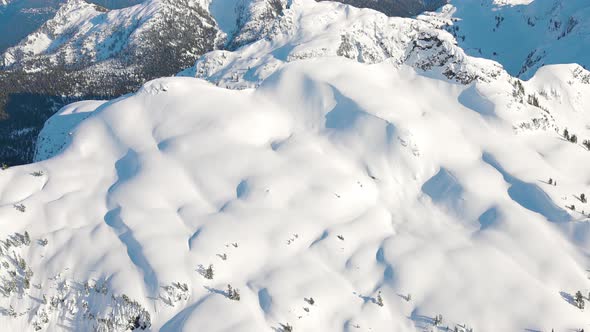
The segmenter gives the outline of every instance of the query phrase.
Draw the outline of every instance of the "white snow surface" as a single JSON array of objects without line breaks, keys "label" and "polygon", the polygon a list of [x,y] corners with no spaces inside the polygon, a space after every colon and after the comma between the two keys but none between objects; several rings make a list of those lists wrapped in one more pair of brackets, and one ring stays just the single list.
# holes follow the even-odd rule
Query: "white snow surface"
[{"label": "white snow surface", "polygon": [[[81,330],[124,331],[148,311],[151,331],[283,331],[281,324],[289,324],[296,331],[444,331],[457,327],[459,331],[566,331],[588,327],[588,309],[579,310],[572,301],[575,292],[589,293],[590,240],[589,207],[578,198],[590,187],[590,152],[581,143],[590,137],[590,73],[576,64],[544,66],[526,83],[510,76],[496,62],[467,56],[450,35],[426,19],[397,19],[337,4],[298,0],[266,31],[278,32],[233,52],[213,52],[203,57],[185,76],[148,81],[138,92],[110,101],[88,101],[69,105],[49,120],[39,137],[35,164],[0,170],[0,228],[5,239],[0,244],[1,269],[0,306],[5,309],[0,324],[11,330]],[[225,291],[228,284],[240,290],[240,301],[231,301]],[[25,286],[21,257],[32,272],[29,288]],[[579,138],[576,144],[566,141],[561,134],[565,128]],[[214,279],[204,278],[203,269],[213,264]],[[433,327],[434,316],[443,315],[442,325]],[[27,230],[32,243],[17,239]],[[351,47],[341,53],[342,35]],[[112,318],[110,326],[99,319]],[[376,304],[380,293],[384,306]]]}]

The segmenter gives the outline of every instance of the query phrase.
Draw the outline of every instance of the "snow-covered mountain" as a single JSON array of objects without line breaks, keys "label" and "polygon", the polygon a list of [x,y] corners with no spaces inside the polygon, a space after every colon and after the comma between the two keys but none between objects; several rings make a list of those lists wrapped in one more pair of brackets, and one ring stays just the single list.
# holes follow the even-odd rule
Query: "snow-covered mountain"
[{"label": "snow-covered mountain", "polygon": [[[220,50],[208,53],[198,60],[195,66],[184,71],[180,75],[204,78],[220,86],[239,89],[255,87],[286,63],[310,58],[342,56],[363,63],[379,63],[385,61],[398,65],[406,64],[416,68],[430,70],[431,75],[442,77],[463,83],[469,83],[475,80],[490,81],[503,73],[501,66],[489,60],[472,58],[467,61],[465,52],[459,47],[451,34],[428,21],[396,17],[388,17],[371,10],[355,10],[349,6],[330,3],[320,8],[331,8],[331,10],[312,10],[303,2],[296,2],[274,19],[252,20],[245,25],[256,26],[258,39],[234,51]],[[246,36],[253,29],[246,29]],[[242,38],[239,33],[237,39]]]},{"label": "snow-covered mountain", "polygon": [[[48,20],[52,18],[60,7],[67,0],[0,0],[0,52],[4,53],[8,47],[15,46],[21,40],[39,28]],[[129,7],[129,6],[140,3],[142,0],[89,0],[89,2],[97,4],[110,9]]]},{"label": "snow-covered mountain", "polygon": [[590,233],[586,195],[590,178],[584,170],[590,159],[590,73],[575,63],[542,67],[526,82],[512,76],[499,63],[467,55],[447,29],[454,20],[443,11],[416,19],[390,18],[378,12],[330,2],[292,0],[279,9],[264,3],[239,3],[238,11],[220,14],[221,5],[207,7],[232,50],[208,52],[179,77],[162,78],[147,83],[136,92],[110,101],[83,101],[65,107],[47,122],[37,142],[36,163],[0,170],[0,262],[1,324],[10,330],[291,331],[569,331],[586,327],[589,309],[579,309],[587,300]]},{"label": "snow-covered mountain", "polygon": [[[19,67],[31,71],[59,66],[66,67],[76,66],[80,68],[108,60],[137,65],[144,64],[152,66],[169,63],[176,65],[185,58],[190,57],[189,61],[195,56],[213,48],[215,44],[217,31],[215,22],[199,2],[187,0],[149,0],[138,5],[116,10],[110,10],[82,0],[68,0],[59,10],[55,16],[34,33],[30,35],[14,47],[8,49],[3,56],[5,68]],[[174,59],[174,54],[168,54],[167,49],[172,45],[178,59]],[[169,61],[161,61],[162,56]]]},{"label": "snow-covered mountain", "polygon": [[472,56],[493,59],[499,62],[513,75],[526,79],[532,77],[538,68],[546,64],[578,63],[587,68],[590,64],[590,59],[587,55],[590,51],[590,25],[587,18],[590,14],[590,2],[583,0],[478,0],[418,1],[388,1],[343,0],[338,2],[348,3],[360,7],[371,8],[390,15],[413,16],[428,11],[433,11],[448,2],[438,13],[426,13],[419,18],[443,24],[457,37],[457,41],[466,52]]},{"label": "snow-covered mountain", "polygon": [[453,19],[449,28],[456,36],[459,43],[465,51],[474,56],[490,58],[500,62],[512,74],[527,79],[533,76],[538,68],[544,65],[566,63],[578,63],[586,67],[590,66],[590,24],[588,20],[590,13],[590,3],[585,0],[483,0],[452,0],[450,5],[441,9],[442,16]]},{"label": "snow-covered mountain", "polygon": [[22,0],[14,1],[2,0],[0,3],[0,52],[4,52],[7,48],[16,44],[23,38],[35,30],[54,15],[59,6],[60,0],[46,0],[42,1],[36,0]]}]

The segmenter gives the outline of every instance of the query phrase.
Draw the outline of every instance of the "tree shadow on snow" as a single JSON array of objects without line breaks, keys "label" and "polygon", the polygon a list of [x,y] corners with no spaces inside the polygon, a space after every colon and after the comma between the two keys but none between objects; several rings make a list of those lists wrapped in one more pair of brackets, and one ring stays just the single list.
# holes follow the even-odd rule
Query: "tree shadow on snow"
[{"label": "tree shadow on snow", "polygon": [[570,304],[574,306],[575,306],[575,301],[573,295],[570,294],[566,292],[562,291],[560,291],[560,294],[563,299]]},{"label": "tree shadow on snow", "polygon": [[434,323],[434,318],[430,317],[420,314],[417,313],[417,309],[414,309],[411,314],[408,318],[413,321],[416,326],[416,327],[423,328],[428,328],[428,327],[433,325]]},{"label": "tree shadow on snow", "polygon": [[354,292],[352,293],[357,296],[363,300],[365,304],[367,303],[371,303],[376,304],[377,302],[376,298],[369,296],[365,296],[361,294]]},{"label": "tree shadow on snow", "polygon": [[229,293],[223,290],[222,290],[215,288],[207,286],[202,286],[211,293],[216,294],[223,295],[225,297],[229,297]]}]

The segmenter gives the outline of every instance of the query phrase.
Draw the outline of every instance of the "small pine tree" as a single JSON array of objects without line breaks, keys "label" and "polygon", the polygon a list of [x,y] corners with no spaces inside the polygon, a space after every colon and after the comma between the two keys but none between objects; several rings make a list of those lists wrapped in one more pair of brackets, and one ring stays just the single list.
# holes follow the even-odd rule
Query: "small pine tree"
[{"label": "small pine tree", "polygon": [[584,140],[583,143],[584,146],[589,150],[590,150],[590,140]]},{"label": "small pine tree", "polygon": [[26,261],[21,257],[19,257],[17,263],[19,268],[23,271],[25,271],[27,266],[26,265]]},{"label": "small pine tree", "polygon": [[288,323],[286,324],[281,324],[281,328],[283,332],[291,332],[293,331],[293,327],[289,324]]},{"label": "small pine tree", "polygon": [[234,288],[229,284],[227,286],[227,297],[232,300],[239,301],[240,301],[240,294],[238,289]]},{"label": "small pine tree", "polygon": [[435,316],[433,321],[433,325],[435,326],[439,326],[442,323],[443,319],[442,315],[438,314],[440,315]]},{"label": "small pine tree", "polygon": [[584,203],[585,203],[587,202],[586,197],[584,193],[583,192],[580,196],[580,200]]},{"label": "small pine tree", "polygon": [[11,304],[8,311],[8,315],[13,318],[17,316],[17,314],[15,310]]},{"label": "small pine tree", "polygon": [[208,268],[205,271],[204,277],[207,279],[213,279],[214,275],[213,265],[211,263]]},{"label": "small pine tree", "polygon": [[570,139],[569,132],[566,127],[563,132],[563,137],[567,140],[569,140]]},{"label": "small pine tree", "polygon": [[377,297],[376,304],[382,307],[384,305],[382,296],[381,295],[381,291],[379,291]]},{"label": "small pine tree", "polygon": [[579,290],[575,295],[575,302],[578,308],[583,309],[584,309],[584,305],[585,305],[583,296],[581,292]]},{"label": "small pine tree", "polygon": [[25,231],[24,236],[24,244],[28,246],[29,244],[30,246],[31,240],[29,234],[27,231]]},{"label": "small pine tree", "polygon": [[548,182],[551,186],[553,183],[553,179],[551,178],[550,177]]},{"label": "small pine tree", "polygon": [[575,143],[577,143],[577,137],[575,134],[571,136],[570,141],[570,142]]}]

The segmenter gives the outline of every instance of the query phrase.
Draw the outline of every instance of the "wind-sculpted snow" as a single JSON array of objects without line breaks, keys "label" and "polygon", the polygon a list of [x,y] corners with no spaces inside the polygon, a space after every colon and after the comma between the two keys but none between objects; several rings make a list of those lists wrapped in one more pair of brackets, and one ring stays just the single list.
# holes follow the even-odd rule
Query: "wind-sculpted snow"
[{"label": "wind-sculpted snow", "polygon": [[[32,242],[17,252],[32,272],[18,268],[13,278],[9,268],[0,270],[9,295],[0,299],[0,306],[10,313],[0,318],[10,329],[82,330],[94,327],[120,332],[129,327],[168,331],[286,331],[290,325],[294,331],[418,331],[434,328],[435,316],[443,315],[442,326],[475,331],[562,330],[583,327],[588,315],[569,302],[577,290],[587,291],[590,241],[585,204],[575,198],[587,190],[589,151],[560,137],[565,126],[582,139],[590,135],[583,127],[590,118],[574,109],[590,106],[590,96],[581,76],[589,74],[573,65],[548,67],[528,83],[505,77],[463,85],[412,66],[390,62],[369,65],[341,57],[324,57],[284,63],[254,89],[228,90],[197,78],[164,78],[147,83],[139,91],[110,102],[86,102],[72,105],[50,119],[39,138],[38,163],[0,171],[0,220],[5,237],[27,231]],[[515,130],[515,124],[548,112],[558,129]],[[539,107],[527,103],[528,95],[539,95]],[[579,97],[575,104],[565,102],[568,93]],[[556,93],[537,94],[543,88]],[[32,286],[24,289],[24,277]]]}]

